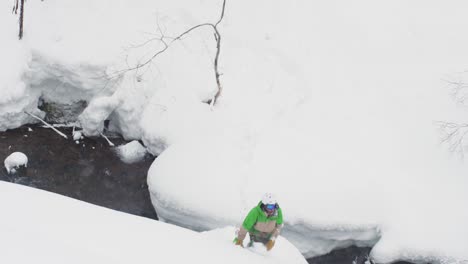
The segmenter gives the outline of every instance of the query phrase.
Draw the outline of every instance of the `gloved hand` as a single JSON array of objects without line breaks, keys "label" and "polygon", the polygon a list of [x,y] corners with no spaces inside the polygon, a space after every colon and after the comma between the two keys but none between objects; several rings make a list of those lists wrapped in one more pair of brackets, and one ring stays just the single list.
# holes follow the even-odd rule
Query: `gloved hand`
[{"label": "gloved hand", "polygon": [[243,247],[243,240],[240,240],[236,238],[234,240],[235,245],[239,245],[239,246]]},{"label": "gloved hand", "polygon": [[267,251],[270,251],[273,247],[275,243],[275,240],[270,240],[266,243],[265,247],[266,246]]}]

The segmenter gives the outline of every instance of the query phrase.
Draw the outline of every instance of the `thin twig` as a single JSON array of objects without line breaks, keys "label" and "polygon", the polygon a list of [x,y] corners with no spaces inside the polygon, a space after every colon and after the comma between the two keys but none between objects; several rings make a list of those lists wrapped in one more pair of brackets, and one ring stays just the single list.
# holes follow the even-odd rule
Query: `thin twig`
[{"label": "thin twig", "polygon": [[13,8],[12,13],[17,14],[18,7],[19,3],[17,2],[20,0],[14,0],[14,4]]},{"label": "thin twig", "polygon": [[225,8],[226,0],[223,0],[222,12],[220,17],[216,24],[215,25],[216,28],[218,25],[222,20],[224,16]]},{"label": "thin twig", "polygon": [[181,39],[181,38],[189,33],[194,30],[201,27],[205,26],[209,26],[214,28],[214,25],[210,23],[202,23],[204,24],[200,24],[192,27],[181,34],[175,38],[171,42],[171,43]]},{"label": "thin twig", "polygon": [[67,139],[69,138],[64,134],[48,123],[42,119],[35,115],[25,111],[25,113],[38,120],[45,124],[46,126],[52,129],[57,133]]},{"label": "thin twig", "polygon": [[468,133],[468,124],[461,124],[450,122],[446,122],[440,121],[442,122],[436,122],[436,124],[439,128],[443,134],[441,139],[441,143],[448,145],[448,149],[452,152],[458,152],[463,159],[464,155],[464,140]]},{"label": "thin twig", "polygon": [[455,101],[459,104],[465,104],[468,98],[468,84],[465,82],[461,80],[458,81],[444,80],[450,87],[451,85],[451,94]]}]

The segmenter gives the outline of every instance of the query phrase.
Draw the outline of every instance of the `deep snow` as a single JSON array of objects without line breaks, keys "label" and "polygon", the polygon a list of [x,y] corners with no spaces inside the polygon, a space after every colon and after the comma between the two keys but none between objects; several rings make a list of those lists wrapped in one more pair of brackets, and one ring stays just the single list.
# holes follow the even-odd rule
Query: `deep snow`
[{"label": "deep snow", "polygon": [[[457,107],[450,96],[447,80],[465,78],[468,55],[467,18],[464,12],[468,4],[464,1],[439,2],[423,1],[352,1],[227,1],[225,17],[219,27],[222,37],[220,64],[223,93],[215,107],[204,104],[216,91],[212,62],[216,43],[209,27],[200,28],[174,43],[149,66],[120,76],[119,71],[145,61],[164,46],[158,39],[164,34],[166,42],[194,25],[219,19],[222,0],[178,1],[70,1],[45,1],[28,1],[24,40],[16,41],[16,16],[0,15],[2,38],[0,73],[0,129],[4,130],[34,121],[24,111],[44,116],[37,108],[38,98],[63,103],[85,100],[90,104],[79,118],[85,135],[99,135],[106,119],[110,119],[109,129],[119,132],[128,139],[141,139],[152,154],[159,155],[148,174],[153,203],[161,217],[167,221],[199,230],[240,223],[248,210],[256,203],[263,192],[276,192],[285,214],[286,228],[283,234],[307,256],[323,254],[335,248],[350,245],[375,245],[370,255],[380,263],[405,260],[416,262],[459,262],[468,259],[468,212],[464,210],[468,184],[466,164],[459,157],[448,152],[436,132],[435,121],[464,122],[467,108]],[[2,10],[10,10],[10,3],[2,3]],[[190,187],[188,191],[180,192],[181,185]]]},{"label": "deep snow", "polygon": [[298,250],[281,236],[274,251],[267,252],[259,247],[255,252],[232,246],[231,235],[234,231],[233,226],[208,232],[200,233],[146,218],[123,213],[44,191],[0,181],[0,210],[3,216],[0,220],[2,232],[0,243],[2,250],[0,262],[13,264],[20,263],[150,263],[158,262],[175,263],[307,263]]}]

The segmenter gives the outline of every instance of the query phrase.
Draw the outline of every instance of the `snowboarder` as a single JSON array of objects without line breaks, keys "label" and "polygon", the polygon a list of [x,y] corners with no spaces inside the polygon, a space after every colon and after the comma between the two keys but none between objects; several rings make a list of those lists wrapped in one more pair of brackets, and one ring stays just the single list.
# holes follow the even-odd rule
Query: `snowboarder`
[{"label": "snowboarder", "polygon": [[266,193],[256,207],[250,210],[243,223],[237,232],[237,236],[234,240],[235,245],[243,246],[243,241],[245,238],[248,231],[250,238],[248,246],[252,246],[253,242],[259,242],[263,243],[268,251],[272,249],[275,243],[276,238],[278,237],[283,226],[283,220],[282,211],[275,198],[271,193]]}]

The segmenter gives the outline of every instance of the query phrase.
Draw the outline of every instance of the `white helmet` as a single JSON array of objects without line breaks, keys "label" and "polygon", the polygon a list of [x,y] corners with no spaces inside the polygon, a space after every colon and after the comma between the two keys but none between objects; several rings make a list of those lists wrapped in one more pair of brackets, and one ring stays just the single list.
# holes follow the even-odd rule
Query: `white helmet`
[{"label": "white helmet", "polygon": [[262,198],[262,203],[266,205],[267,204],[276,204],[277,202],[276,197],[271,193],[265,193]]}]

